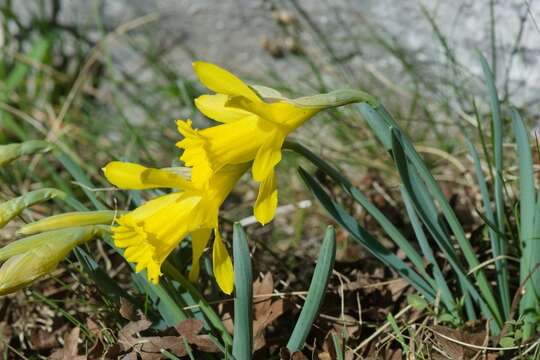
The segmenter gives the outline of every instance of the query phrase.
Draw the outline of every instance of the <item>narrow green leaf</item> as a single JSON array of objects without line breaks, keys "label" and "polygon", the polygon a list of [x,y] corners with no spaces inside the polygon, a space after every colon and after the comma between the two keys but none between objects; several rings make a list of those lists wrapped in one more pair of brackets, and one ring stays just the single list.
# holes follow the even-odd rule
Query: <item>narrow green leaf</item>
[{"label": "narrow green leaf", "polygon": [[[496,224],[498,228],[498,233],[505,234],[505,220],[506,216],[504,203],[503,158],[503,125],[501,117],[500,104],[493,74],[486,60],[480,52],[479,57],[483,71],[491,108],[492,114],[493,150],[493,157],[495,166],[494,179],[494,186],[496,213]],[[501,291],[502,298],[501,299],[504,316],[508,316],[510,309],[510,297],[508,285],[508,274],[505,266],[503,266],[498,285]],[[506,248],[506,241],[504,237],[498,236],[498,245],[494,250],[493,256],[498,257],[507,253]]]},{"label": "narrow green leaf", "polygon": [[47,201],[54,198],[62,198],[66,195],[62,191],[52,188],[44,188],[38,190],[32,191],[13,199],[12,199],[0,204],[0,228],[2,228],[10,221],[21,213],[25,209],[38,203]]},{"label": "narrow green leaf", "polygon": [[140,308],[142,308],[136,299],[123,289],[119,285],[117,281],[111,278],[107,272],[101,268],[98,264],[81,246],[74,248],[74,253],[78,261],[81,265],[83,269],[95,283],[98,288],[103,295],[119,304],[120,298],[128,299],[131,303],[136,305]]},{"label": "narrow green leaf", "polygon": [[320,251],[318,259],[305,302],[286,347],[292,352],[300,351],[304,344],[307,337],[311,330],[314,321],[324,298],[327,286],[332,273],[335,257],[336,248],[335,233],[334,227],[328,226]]},{"label": "narrow green leaf", "polygon": [[404,236],[382,212],[374,205],[370,201],[359,189],[355,187],[335,168],[305,147],[300,144],[293,141],[286,141],[285,147],[305,157],[342,187],[345,191],[373,217],[385,231],[398,247],[403,250],[405,254],[415,266],[417,271],[429,282],[434,286],[434,281],[429,274],[426,273],[423,259],[414,248],[411,244]]},{"label": "narrow green leaf", "polygon": [[[430,219],[430,217],[419,204],[416,198],[417,190],[412,184],[411,179],[417,176],[411,176],[410,170],[413,166],[409,163],[413,161],[410,150],[405,156],[404,142],[401,133],[396,128],[392,128],[392,139],[393,153],[397,167],[404,185],[422,219],[436,240],[439,239],[438,243],[460,279],[475,301],[479,302],[481,307],[486,310],[485,314],[491,314],[496,321],[495,327],[499,328],[502,323],[502,319],[498,310],[498,305],[494,298],[486,277],[476,273],[480,289],[481,297],[477,292],[473,284],[471,283],[461,265],[453,249],[448,247],[448,241],[441,241],[440,238],[445,238],[445,234],[440,233],[440,227]],[[453,229],[460,227],[463,237],[459,243],[461,249],[469,262],[470,266],[478,266],[479,263],[473,250],[470,244],[466,238],[454,212],[449,208],[449,213],[446,219]],[[437,194],[440,189],[436,184],[430,184],[431,193]],[[445,207],[438,198],[440,206],[444,209]],[[449,205],[443,195],[444,204]]]},{"label": "narrow green leaf", "polygon": [[96,193],[90,190],[95,187],[90,180],[87,175],[75,161],[67,154],[63,152],[59,151],[56,155],[57,158],[73,177],[76,181],[83,185],[83,191],[88,198],[96,208],[98,210],[107,210],[107,207],[97,198]]},{"label": "narrow green leaf", "polygon": [[[23,84],[30,69],[30,65],[20,62],[15,67],[10,73],[5,82],[0,90],[0,102],[6,102],[13,91]],[[7,112],[0,110],[0,127],[10,131],[22,140],[26,139],[26,133],[23,127]],[[47,38],[38,38],[31,47],[26,56],[37,63],[41,62],[45,56],[50,45],[50,40]]]},{"label": "narrow green leaf", "polygon": [[[10,73],[8,78],[6,79],[3,90],[0,94],[0,99],[5,100],[8,95],[18,87],[22,85],[27,74],[30,69],[30,65],[20,62],[15,67]],[[50,40],[46,38],[38,38],[32,46],[30,50],[26,55],[31,59],[35,61],[40,62],[45,56],[50,44]]]},{"label": "narrow green leaf", "polygon": [[529,278],[524,287],[525,292],[520,302],[520,314],[525,322],[524,327],[524,339],[527,339],[534,334],[538,321],[538,317],[536,313],[538,306],[538,296],[540,288],[540,283],[536,282],[540,277],[537,272],[531,276],[529,275],[540,260],[540,247],[538,244],[539,240],[535,236],[535,213],[536,209],[535,198],[533,161],[527,131],[524,122],[516,109],[512,108],[511,113],[513,126],[516,139],[519,166],[520,212],[520,240],[522,252],[520,274],[520,281],[524,282],[526,278]]},{"label": "narrow green leaf", "polygon": [[233,349],[232,347],[233,355],[236,359],[251,359],[253,346],[253,338],[252,331],[253,318],[252,311],[253,303],[252,284],[253,282],[251,260],[246,235],[242,227],[239,223],[234,223],[233,242],[234,273],[235,287],[234,318]]},{"label": "narrow green leaf", "polygon": [[[470,269],[478,267],[479,263],[474,250],[457,218],[457,216],[448,202],[442,190],[421,157],[414,148],[411,141],[399,128],[397,123],[382,105],[376,108],[372,108],[368,104],[364,103],[356,106],[375,134],[387,149],[391,150],[393,145],[393,137],[391,128],[398,132],[402,146],[412,166],[417,171],[419,176],[440,208],[446,222],[453,234],[465,258]],[[503,322],[498,302],[495,298],[489,282],[483,269],[479,269],[475,274],[479,289],[483,300],[490,310],[485,313],[493,313],[495,321],[492,324],[494,333],[500,330]],[[473,291],[474,287],[467,286],[467,291]],[[462,282],[468,280],[461,277]],[[411,196],[412,189],[408,189]]]},{"label": "narrow green leaf", "polygon": [[403,350],[405,356],[409,352],[409,348],[395,319],[391,312],[389,312],[387,316],[387,321],[392,329],[393,332],[396,339],[400,344]]},{"label": "narrow green leaf", "polygon": [[391,268],[404,278],[424,296],[430,301],[435,301],[435,291],[429,284],[402,260],[386,248],[362,227],[358,223],[342,206],[335,202],[314,178],[301,168],[299,168],[300,175],[305,183],[319,201],[332,217],[352,235],[354,240],[361,244],[377,258],[387,266]]},{"label": "narrow green leaf", "polygon": [[147,295],[153,307],[160,313],[162,320],[162,324],[158,324],[158,327],[164,328],[168,327],[172,327],[176,325],[181,321],[188,319],[188,316],[181,306],[176,302],[174,297],[170,294],[162,284],[152,284],[147,280],[145,271],[138,273],[134,273],[134,267],[132,267],[133,271],[132,277],[140,292]]},{"label": "narrow green leaf", "polygon": [[409,294],[407,297],[407,301],[409,305],[411,305],[414,309],[418,311],[422,311],[426,309],[428,305],[428,304],[425,299],[420,296],[416,294]]},{"label": "narrow green leaf", "polygon": [[446,306],[449,312],[456,314],[457,312],[457,308],[451,292],[446,281],[446,279],[436,259],[433,251],[429,243],[413,205],[409,195],[408,195],[406,190],[401,184],[400,188],[407,213],[411,222],[416,238],[425,257],[432,267],[437,290],[440,291],[442,303]]},{"label": "narrow green leaf", "polygon": [[[477,180],[484,208],[484,216],[488,226],[488,231],[492,249],[492,253],[494,257],[498,252],[500,241],[499,237],[504,236],[498,232],[495,218],[490,200],[487,183],[481,164],[478,152],[472,143],[466,138],[465,139],[466,143],[474,163]],[[501,299],[505,297],[508,290],[504,287],[506,277],[504,274],[507,270],[505,269],[506,263],[502,259],[495,262],[497,277],[497,283],[502,285],[498,287],[499,291],[499,295]]]},{"label": "narrow green leaf", "polygon": [[333,332],[331,332],[332,341],[334,346],[334,350],[336,355],[336,360],[343,360],[345,359],[344,348],[341,343],[340,339],[344,338],[340,336],[339,336]]}]

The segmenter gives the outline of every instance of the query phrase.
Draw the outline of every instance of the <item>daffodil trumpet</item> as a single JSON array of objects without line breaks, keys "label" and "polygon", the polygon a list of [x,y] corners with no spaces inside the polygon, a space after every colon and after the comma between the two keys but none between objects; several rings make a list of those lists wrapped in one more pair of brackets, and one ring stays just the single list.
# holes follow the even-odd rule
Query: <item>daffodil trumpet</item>
[{"label": "daffodil trumpet", "polygon": [[219,232],[218,225],[218,213],[221,205],[239,179],[248,169],[248,164],[229,165],[219,170],[206,183],[195,183],[179,173],[166,169],[148,168],[138,164],[114,161],[108,164],[103,170],[109,182],[120,188],[131,189],[171,188],[177,191],[152,199],[132,211],[119,217],[112,229],[115,246],[125,249],[124,256],[128,262],[136,263],[135,270],[139,272],[145,269],[148,279],[153,283],[158,283],[161,272],[161,266],[167,257],[185,237],[191,234],[193,259],[189,277],[193,282],[198,276],[200,267],[199,261],[208,243],[212,233],[214,233],[214,241],[212,251],[214,275],[219,286],[223,292],[230,294],[233,289],[233,269],[231,260]]},{"label": "daffodil trumpet", "polygon": [[376,100],[368,94],[360,91],[348,89],[295,99],[288,99],[276,90],[267,87],[247,84],[231,73],[213,64],[202,62],[194,62],[194,69],[201,82],[216,94],[210,95],[202,95],[195,100],[196,107],[206,116],[223,124],[201,130],[193,129],[191,120],[177,122],[179,132],[185,137],[176,145],[184,151],[180,158],[187,166],[192,167],[192,182],[201,186],[209,182],[216,173],[226,166],[252,163],[252,178],[259,183],[259,190],[254,209],[254,215],[260,223],[265,224],[273,219],[278,201],[277,184],[274,169],[281,159],[281,151],[285,137],[309,119],[322,110],[355,102],[368,102],[375,105]]}]

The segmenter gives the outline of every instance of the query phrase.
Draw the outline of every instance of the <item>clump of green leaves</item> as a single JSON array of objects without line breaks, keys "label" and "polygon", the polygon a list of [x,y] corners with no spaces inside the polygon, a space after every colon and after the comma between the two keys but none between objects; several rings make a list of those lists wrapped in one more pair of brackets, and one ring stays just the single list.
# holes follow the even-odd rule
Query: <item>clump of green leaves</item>
[{"label": "clump of green leaves", "polygon": [[[486,126],[478,116],[478,129],[491,128],[491,133],[481,133],[481,141],[485,144],[489,138],[492,145],[483,147],[491,181],[487,181],[478,152],[470,140],[466,141],[475,169],[484,209],[482,214],[491,246],[491,258],[481,259],[437,181],[407,135],[384,107],[363,103],[355,107],[392,159],[401,180],[400,187],[403,202],[418,246],[413,246],[408,238],[358,189],[336,169],[301,145],[290,141],[288,148],[303,155],[339,185],[350,198],[364,208],[379,224],[386,234],[406,256],[409,261],[404,261],[383,245],[334,199],[319,181],[301,168],[300,175],[329,214],[350,233],[352,237],[382,262],[410,283],[429,305],[440,301],[440,320],[455,325],[480,318],[488,321],[493,335],[499,335],[509,323],[519,319],[521,325],[513,334],[519,334],[519,341],[526,341],[537,331],[540,308],[539,304],[540,264],[540,193],[535,187],[531,146],[525,124],[517,110],[512,108],[509,112],[517,148],[519,209],[513,217],[510,211],[514,206],[512,198],[505,192],[504,164],[505,156],[512,158],[503,151],[503,134],[506,128],[492,74],[485,60],[481,57],[491,108],[491,123]],[[509,276],[508,258],[518,255],[520,266],[519,277],[513,278]],[[443,271],[442,259],[435,254],[442,254],[451,271]],[[412,299],[416,306],[420,305],[419,299]],[[512,295],[510,289],[519,289]]]}]

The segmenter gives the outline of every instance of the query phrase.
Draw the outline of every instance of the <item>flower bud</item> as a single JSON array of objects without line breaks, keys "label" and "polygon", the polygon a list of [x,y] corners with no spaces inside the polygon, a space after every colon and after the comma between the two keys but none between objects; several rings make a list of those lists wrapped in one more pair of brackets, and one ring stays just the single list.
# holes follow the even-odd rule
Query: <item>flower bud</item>
[{"label": "flower bud", "polygon": [[64,259],[74,247],[90,240],[99,235],[102,230],[96,226],[89,226],[85,227],[72,228],[48,232],[15,241],[0,250],[0,259],[10,258],[0,267],[0,295],[5,295],[16,291],[28,285],[43,276],[53,271],[60,261]]},{"label": "flower bud", "polygon": [[59,190],[52,188],[45,188],[29,192],[23,195],[0,204],[0,228],[4,227],[9,221],[20,214],[26,208],[41,202],[47,201],[53,198],[57,197],[61,198],[65,197],[65,193]]},{"label": "flower bud", "polygon": [[348,104],[360,102],[366,102],[372,106],[377,106],[378,104],[377,100],[371,95],[362,91],[354,89],[340,89],[326,93],[292,99],[287,98],[278,91],[269,87],[257,85],[251,85],[250,87],[254,89],[265,101],[284,101],[299,107],[301,108],[316,109],[321,109],[342,106]]},{"label": "flower bud", "polygon": [[71,227],[93,225],[103,224],[104,225],[111,225],[117,217],[125,213],[125,211],[118,211],[104,210],[102,211],[72,212],[51,216],[32,223],[27,224],[21,227],[17,232],[18,234],[27,235],[33,235],[41,232],[67,228]]},{"label": "flower bud", "polygon": [[26,155],[37,153],[42,153],[51,150],[51,145],[47,142],[40,140],[31,140],[21,143],[16,143],[4,145],[0,145],[0,166],[3,166],[15,160],[21,156]]}]

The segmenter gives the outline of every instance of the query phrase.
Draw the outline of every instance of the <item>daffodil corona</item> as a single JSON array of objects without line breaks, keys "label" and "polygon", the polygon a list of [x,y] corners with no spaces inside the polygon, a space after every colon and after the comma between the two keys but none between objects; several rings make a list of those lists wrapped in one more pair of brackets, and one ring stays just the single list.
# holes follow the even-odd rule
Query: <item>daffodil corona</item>
[{"label": "daffodil corona", "polygon": [[206,116],[223,124],[202,130],[193,129],[191,120],[177,122],[179,132],[185,137],[176,145],[184,150],[181,158],[187,166],[192,167],[192,181],[197,184],[207,183],[222,168],[230,164],[239,164],[252,162],[252,173],[254,180],[260,183],[258,195],[254,208],[255,217],[263,224],[270,222],[274,216],[278,201],[275,172],[274,168],[281,159],[281,150],[285,137],[318,112],[326,108],[358,101],[370,101],[369,95],[355,90],[345,90],[292,100],[286,98],[273,89],[259,86],[249,86],[233,74],[213,64],[202,62],[195,62],[194,69],[201,82],[209,89],[217,94],[203,95],[195,100],[196,107]]},{"label": "daffodil corona", "polygon": [[132,211],[120,217],[113,229],[113,237],[116,247],[125,248],[124,256],[127,260],[136,264],[136,272],[146,269],[148,278],[152,283],[157,283],[161,274],[161,265],[167,257],[187,235],[191,235],[192,241],[193,262],[190,274],[190,280],[197,279],[199,271],[199,260],[213,231],[215,235],[213,250],[213,265],[217,283],[225,293],[230,294],[233,289],[233,272],[232,263],[218,230],[218,214],[219,208],[238,180],[247,169],[247,164],[225,166],[218,171],[204,184],[189,181],[181,175],[170,170],[147,168],[138,164],[119,162],[111,162],[104,169],[105,175],[110,182],[120,188],[129,189],[174,188],[180,190],[153,199]]}]

